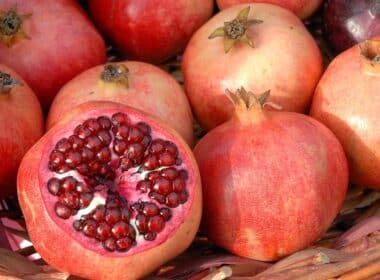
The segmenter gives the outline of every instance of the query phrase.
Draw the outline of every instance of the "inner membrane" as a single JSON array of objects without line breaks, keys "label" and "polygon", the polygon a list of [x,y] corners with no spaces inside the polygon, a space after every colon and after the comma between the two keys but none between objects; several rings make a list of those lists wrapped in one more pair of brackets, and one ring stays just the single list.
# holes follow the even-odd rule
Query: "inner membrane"
[{"label": "inner membrane", "polygon": [[164,139],[152,137],[151,127],[143,122],[132,123],[128,116],[122,113],[114,113],[112,117],[102,116],[95,119],[88,119],[74,129],[73,134],[59,140],[50,154],[49,158],[48,167],[54,174],[47,182],[47,188],[51,196],[56,197],[54,205],[54,212],[60,219],[72,221],[72,226],[77,232],[102,244],[103,248],[108,251],[126,252],[139,242],[153,241],[164,230],[166,223],[172,219],[175,214],[174,208],[181,207],[188,199],[188,192],[186,188],[188,177],[187,171],[182,169],[183,165],[175,144]]}]

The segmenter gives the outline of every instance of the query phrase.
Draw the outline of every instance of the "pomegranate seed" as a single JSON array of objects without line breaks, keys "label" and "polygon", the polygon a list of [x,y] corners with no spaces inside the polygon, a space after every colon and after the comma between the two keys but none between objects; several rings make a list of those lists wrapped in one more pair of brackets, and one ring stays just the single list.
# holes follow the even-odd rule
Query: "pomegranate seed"
[{"label": "pomegranate seed", "polygon": [[144,181],[139,181],[136,186],[136,190],[138,190],[142,192],[142,193],[146,193],[151,187],[152,186],[150,181],[146,180],[142,180]]},{"label": "pomegranate seed", "polygon": [[149,134],[151,133],[151,129],[149,125],[143,122],[138,122],[140,123],[136,123],[138,124],[136,125],[143,134]]},{"label": "pomegranate seed", "polygon": [[106,209],[104,205],[99,205],[101,206],[97,206],[97,208],[93,211],[91,215],[92,219],[94,219],[96,221],[102,221],[104,219],[105,215]]},{"label": "pomegranate seed", "polygon": [[86,139],[88,137],[92,134],[91,130],[87,129],[89,128],[84,127],[81,125],[80,125],[76,127],[74,131],[74,134],[78,136],[78,137],[82,139]]},{"label": "pomegranate seed", "polygon": [[102,117],[98,117],[97,120],[99,124],[101,127],[102,128],[108,130],[111,128],[112,124],[110,120],[106,117],[104,116],[100,116]]},{"label": "pomegranate seed", "polygon": [[155,192],[150,192],[149,195],[150,198],[154,199],[161,204],[164,204],[166,199],[165,200],[165,196],[162,195]]},{"label": "pomegranate seed", "polygon": [[164,140],[158,139],[152,141],[149,150],[149,152],[153,154],[158,154],[164,151],[165,149],[165,144]]},{"label": "pomegranate seed", "polygon": [[81,156],[79,152],[75,151],[70,151],[67,156],[65,162],[69,168],[74,168],[81,163]]},{"label": "pomegranate seed", "polygon": [[186,184],[183,178],[179,177],[175,179],[174,178],[173,185],[173,190],[178,193],[182,192],[185,189],[186,185]]},{"label": "pomegranate seed", "polygon": [[175,157],[177,157],[178,153],[178,150],[175,144],[171,142],[167,141],[166,142],[166,147],[165,147],[168,152]]},{"label": "pomegranate seed", "polygon": [[171,220],[170,219],[172,215],[170,209],[166,208],[161,208],[160,211],[160,215],[164,220],[165,221]]},{"label": "pomegranate seed", "polygon": [[56,150],[60,152],[65,153],[71,149],[71,145],[68,140],[69,139],[64,138],[60,140],[59,140],[56,145],[55,147],[55,151]]},{"label": "pomegranate seed", "polygon": [[78,208],[79,206],[79,197],[77,193],[72,191],[68,191],[63,193],[59,196],[59,201],[64,205],[73,210]]},{"label": "pomegranate seed", "polygon": [[121,208],[121,220],[128,222],[130,218],[130,214],[131,216],[130,211],[126,208]]},{"label": "pomegranate seed", "polygon": [[114,146],[113,148],[116,153],[116,154],[121,155],[123,155],[125,150],[126,150],[127,146],[126,142],[122,140],[116,139],[115,138]]},{"label": "pomegranate seed", "polygon": [[104,162],[102,163],[109,162],[111,159],[111,153],[108,147],[105,147],[101,149],[96,155],[96,157],[99,161]]},{"label": "pomegranate seed", "polygon": [[143,205],[142,213],[147,216],[150,217],[151,217],[155,216],[159,214],[159,209],[157,205],[153,203],[149,202],[145,202]]},{"label": "pomegranate seed", "polygon": [[86,176],[87,174],[88,176],[89,170],[88,165],[86,164],[81,164],[77,166],[76,169],[79,173]]},{"label": "pomegranate seed", "polygon": [[147,179],[154,182],[155,181],[159,178],[160,178],[160,173],[157,171],[152,171],[154,172],[150,172],[147,176]]},{"label": "pomegranate seed", "polygon": [[164,219],[160,216],[154,216],[149,219],[148,226],[149,230],[153,232],[158,233],[162,231],[164,227],[165,221],[164,223]]},{"label": "pomegranate seed", "polygon": [[110,238],[108,239],[102,243],[103,246],[106,250],[111,251],[115,251],[116,249],[116,241],[112,238]]},{"label": "pomegranate seed", "polygon": [[128,236],[129,234],[129,226],[126,222],[122,221],[119,221],[113,225],[112,230],[111,230],[114,237],[118,239],[122,237]]},{"label": "pomegranate seed", "polygon": [[70,169],[68,166],[64,165],[62,166],[57,170],[56,171],[57,173],[62,174],[68,172]]},{"label": "pomegranate seed", "polygon": [[79,201],[79,205],[81,209],[86,208],[91,202],[93,198],[93,194],[88,192],[86,193],[82,193],[80,196]]},{"label": "pomegranate seed", "polygon": [[133,163],[129,158],[123,157],[125,158],[122,158],[120,162],[120,166],[119,166],[122,171],[126,171],[132,167],[133,167]]},{"label": "pomegranate seed", "polygon": [[159,167],[159,162],[156,156],[151,154],[144,159],[142,166],[143,164],[144,169],[149,170],[153,170]]},{"label": "pomegranate seed", "polygon": [[188,178],[188,174],[186,170],[180,170],[179,173],[180,177],[185,180],[189,179]]},{"label": "pomegranate seed", "polygon": [[155,183],[152,189],[156,192],[162,195],[166,195],[172,191],[172,189],[171,182],[168,180],[164,178],[160,178],[155,181]]},{"label": "pomegranate seed", "polygon": [[101,240],[99,241],[104,241],[111,237],[111,228],[107,223],[103,222],[100,222],[96,230],[96,239]]},{"label": "pomegranate seed", "polygon": [[115,137],[120,140],[125,139],[128,137],[129,127],[127,125],[123,124],[119,126],[114,128]]},{"label": "pomegranate seed", "polygon": [[83,124],[83,126],[87,128],[93,132],[94,133],[98,132],[101,128],[100,124],[98,123],[96,119],[90,119],[86,120]]},{"label": "pomegranate seed", "polygon": [[84,144],[83,140],[76,135],[71,135],[68,139],[70,144],[71,144],[72,149],[74,150],[78,150],[82,148]]},{"label": "pomegranate seed", "polygon": [[54,150],[50,155],[50,160],[49,162],[53,168],[57,168],[63,164],[65,160],[65,155],[63,153]]},{"label": "pomegranate seed", "polygon": [[131,142],[136,143],[141,142],[144,136],[144,135],[139,129],[135,127],[131,127],[128,134],[128,141]]},{"label": "pomegranate seed", "polygon": [[56,178],[52,178],[48,181],[47,185],[49,192],[54,195],[58,195],[60,192],[60,180]]},{"label": "pomegranate seed", "polygon": [[142,158],[144,154],[144,147],[142,144],[138,143],[134,143],[134,144],[129,145],[127,153],[129,159],[137,160],[141,161]]},{"label": "pomegranate seed", "polygon": [[135,223],[138,230],[141,234],[146,233],[148,229],[148,221],[147,217],[141,214],[138,214],[136,217]]},{"label": "pomegranate seed", "polygon": [[122,124],[127,124],[129,123],[129,119],[128,116],[122,113],[118,112],[119,113],[116,113],[111,117],[112,121],[115,125]]},{"label": "pomegranate seed", "polygon": [[82,183],[83,182],[78,182],[76,186],[76,191],[80,193],[88,193],[93,191],[91,187],[86,184]]},{"label": "pomegranate seed", "polygon": [[178,171],[175,168],[171,167],[170,168],[166,168],[161,170],[160,174],[161,176],[170,180],[174,180],[178,175]]},{"label": "pomegranate seed", "polygon": [[77,231],[82,231],[83,227],[83,222],[80,220],[75,220],[73,224],[74,229]]},{"label": "pomegranate seed", "polygon": [[180,203],[180,199],[178,194],[174,192],[170,193],[166,198],[166,205],[172,208],[173,208],[177,207]]},{"label": "pomegranate seed", "polygon": [[88,164],[90,172],[95,173],[99,173],[100,168],[101,170],[102,164],[100,162],[96,161],[92,161],[89,165]]},{"label": "pomegranate seed", "polygon": [[175,163],[175,157],[171,154],[169,152],[165,152],[159,155],[159,159],[158,161],[161,166],[167,166],[174,165]]},{"label": "pomegranate seed", "polygon": [[93,220],[86,220],[83,225],[83,229],[82,230],[85,235],[91,237],[95,237],[96,235],[97,225],[95,221]]},{"label": "pomegranate seed", "polygon": [[120,210],[115,208],[110,208],[112,209],[107,209],[105,213],[105,220],[108,224],[112,225],[119,221],[121,219],[121,215]]},{"label": "pomegranate seed", "polygon": [[179,194],[180,199],[180,203],[182,204],[186,202],[188,199],[188,192],[187,194],[186,190],[185,190]]},{"label": "pomegranate seed", "polygon": [[152,241],[155,240],[155,239],[157,235],[156,233],[151,232],[149,233],[148,233],[144,235],[144,239],[148,241]]},{"label": "pomegranate seed", "polygon": [[142,140],[141,143],[144,147],[147,147],[150,143],[152,139],[150,135],[145,135]]},{"label": "pomegranate seed", "polygon": [[122,207],[122,203],[119,197],[114,195],[109,195],[107,199],[106,206],[109,209],[114,208],[118,208]]},{"label": "pomegranate seed", "polygon": [[59,202],[56,202],[55,205],[55,212],[57,215],[59,217],[63,219],[67,219],[71,216],[72,212],[68,207]]},{"label": "pomegranate seed", "polygon": [[82,162],[87,162],[91,161],[94,157],[94,155],[93,151],[86,147],[83,147],[81,155],[82,159]]},{"label": "pomegranate seed", "polygon": [[132,247],[133,243],[133,242],[130,238],[126,237],[124,238],[118,239],[116,242],[117,250],[122,252],[126,251]]},{"label": "pomegranate seed", "polygon": [[66,192],[74,190],[77,184],[77,180],[74,177],[70,176],[68,177],[66,177],[61,180],[61,187],[62,191]]},{"label": "pomegranate seed", "polygon": [[93,151],[99,151],[101,149],[102,145],[101,141],[100,140],[97,136],[89,136],[91,137],[86,138],[86,147],[87,147]]},{"label": "pomegranate seed", "polygon": [[103,145],[106,146],[107,146],[111,143],[112,139],[112,138],[109,132],[104,130],[98,132],[98,137]]}]

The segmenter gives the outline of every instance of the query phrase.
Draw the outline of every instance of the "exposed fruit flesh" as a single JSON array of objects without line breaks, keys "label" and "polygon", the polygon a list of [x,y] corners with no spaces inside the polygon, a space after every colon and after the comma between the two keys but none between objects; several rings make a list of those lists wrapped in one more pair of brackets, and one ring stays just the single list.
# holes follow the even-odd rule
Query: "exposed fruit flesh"
[{"label": "exposed fruit flesh", "polygon": [[154,136],[151,128],[147,123],[141,122],[134,123],[125,113],[115,113],[111,116],[102,116],[85,120],[80,124],[69,134],[57,141],[49,155],[48,168],[52,173],[52,177],[48,179],[46,186],[50,196],[54,197],[54,212],[57,217],[70,223],[76,232],[97,241],[105,250],[125,252],[140,242],[139,240],[152,241],[163,231],[166,225],[175,214],[175,209],[186,203],[189,195],[186,187],[188,175],[184,167],[176,145],[169,141]]}]

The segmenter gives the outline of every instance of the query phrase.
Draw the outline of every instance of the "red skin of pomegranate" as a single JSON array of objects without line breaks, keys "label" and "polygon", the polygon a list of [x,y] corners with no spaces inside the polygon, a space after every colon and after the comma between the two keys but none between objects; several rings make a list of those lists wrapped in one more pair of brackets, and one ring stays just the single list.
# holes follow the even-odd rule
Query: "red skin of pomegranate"
[{"label": "red skin of pomegranate", "polygon": [[121,63],[130,70],[127,74],[129,85],[127,89],[123,84],[113,83],[106,83],[100,79],[100,75],[105,66],[98,66],[84,72],[76,77],[68,83],[59,91],[50,108],[47,120],[47,129],[49,129],[74,107],[85,102],[97,100],[106,100],[121,103],[136,108],[160,118],[170,126],[177,130],[191,147],[194,139],[193,132],[193,119],[190,106],[186,96],[181,87],[173,77],[164,71],[154,66],[145,63],[128,61]]},{"label": "red skin of pomegranate", "polygon": [[310,16],[316,11],[323,1],[324,0],[217,0],[217,4],[220,9],[225,9],[235,5],[246,3],[265,3],[277,5],[290,10],[302,19],[306,19]]},{"label": "red skin of pomegranate", "polygon": [[[176,132],[159,121],[146,115],[142,112],[120,104],[109,102],[88,102],[77,107],[59,123],[49,130],[29,152],[22,161],[18,175],[18,191],[20,204],[24,214],[29,235],[38,253],[50,264],[62,271],[88,279],[139,279],[153,271],[170,259],[175,257],[187,248],[193,240],[200,222],[201,212],[201,190],[199,173],[195,161],[188,146]],[[47,181],[52,173],[47,167],[49,152],[54,146],[56,142],[75,128],[80,123],[89,118],[112,115],[117,112],[126,113],[133,122],[143,121],[150,125],[155,135],[167,139],[171,139],[177,146],[184,165],[188,167],[187,171],[189,176],[187,185],[189,196],[185,205],[172,209],[175,224],[168,224],[163,231],[159,233],[156,240],[152,243],[140,240],[136,246],[126,252],[108,252],[82,234],[75,232],[71,225],[66,223],[55,214],[51,196],[46,187]],[[121,187],[128,196],[133,196],[136,190],[131,182],[126,181]]]},{"label": "red skin of pomegranate", "polygon": [[1,131],[0,142],[0,156],[3,160],[0,161],[0,196],[3,197],[16,191],[16,178],[17,170],[22,158],[30,147],[41,137],[44,131],[44,122],[41,107],[35,94],[21,77],[10,68],[0,64],[0,71],[11,75],[13,79],[18,80],[23,85],[16,85],[7,93],[0,91],[0,127]]},{"label": "red skin of pomegranate", "polygon": [[324,234],[341,208],[346,193],[348,182],[348,170],[347,163],[342,147],[334,135],[324,125],[309,117],[298,113],[290,112],[257,111],[253,109],[250,113],[240,114],[209,132],[196,146],[194,152],[201,174],[204,203],[202,225],[211,241],[237,255],[263,261],[273,261],[309,246]]},{"label": "red skin of pomegranate", "polygon": [[[350,179],[355,183],[363,187],[367,187],[380,189],[380,133],[379,129],[380,121],[379,111],[380,101],[376,95],[380,86],[380,73],[379,66],[374,64],[368,64],[362,55],[358,44],[337,56],[331,63],[324,74],[316,89],[311,109],[310,115],[322,122],[332,130],[339,139],[343,146],[347,155],[350,167]],[[380,54],[380,47],[375,53]]]},{"label": "red skin of pomegranate", "polygon": [[224,22],[233,20],[241,10],[249,5],[239,5],[222,11],[211,19],[196,32],[190,41],[185,51],[182,64],[186,92],[189,98],[195,116],[203,127],[208,130],[226,121],[232,116],[233,106],[225,95],[226,89],[234,91],[242,86],[249,91],[260,92],[271,90],[270,100],[283,107],[287,111],[306,112],[309,108],[314,90],[323,70],[321,55],[317,45],[300,20],[293,14],[283,8],[267,4],[250,4],[250,13],[248,19],[260,19],[263,23],[250,26],[247,33],[255,45],[254,49],[243,42],[237,42],[228,53],[224,53],[223,38],[219,37],[211,40],[207,37],[218,27],[223,26]]},{"label": "red skin of pomegranate", "polygon": [[68,81],[81,72],[96,65],[104,63],[106,59],[106,51],[104,42],[102,38],[76,1],[72,0],[59,0],[55,1],[45,0],[2,0],[0,4],[0,11],[7,11],[16,5],[17,14],[31,14],[31,16],[23,21],[23,29],[30,39],[20,38],[10,48],[0,41],[0,61],[14,68],[26,81],[35,92],[45,110],[47,110],[58,90]]},{"label": "red skin of pomegranate", "polygon": [[127,58],[154,63],[160,63],[173,56],[180,53],[185,47],[192,34],[196,30],[212,15],[213,9],[213,0],[117,0],[113,1],[105,0],[93,0],[89,2],[89,10],[95,22],[103,32]]}]

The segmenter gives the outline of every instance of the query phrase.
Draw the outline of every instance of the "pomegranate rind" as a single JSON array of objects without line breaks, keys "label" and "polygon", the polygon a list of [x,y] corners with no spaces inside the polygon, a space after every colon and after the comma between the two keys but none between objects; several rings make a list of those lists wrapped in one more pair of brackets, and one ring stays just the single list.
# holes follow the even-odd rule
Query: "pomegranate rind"
[{"label": "pomegranate rind", "polygon": [[324,234],[331,224],[342,206],[348,186],[348,167],[346,158],[342,147],[333,133],[322,124],[308,116],[290,112],[266,112],[256,119],[243,125],[234,119],[216,128],[202,138],[195,148],[194,152],[201,173],[204,204],[202,226],[210,239],[218,245],[237,255],[263,261],[273,261],[309,246]]},{"label": "pomegranate rind", "polygon": [[[93,279],[138,279],[150,273],[167,261],[173,258],[185,250],[190,244],[194,238],[200,222],[202,204],[200,178],[196,163],[188,146],[176,132],[161,122],[141,112],[126,106],[110,102],[90,102],[77,107],[66,117],[45,134],[32,148],[23,159],[18,174],[18,196],[25,219],[29,235],[38,253],[50,264],[60,270],[78,276]],[[100,115],[107,111],[122,112],[137,118],[143,119],[154,128],[158,127],[173,139],[186,158],[193,177],[193,183],[188,185],[190,195],[188,202],[188,211],[185,219],[166,241],[156,247],[130,255],[122,253],[118,256],[113,253],[89,250],[68,234],[56,223],[47,210],[41,189],[47,186],[42,186],[39,174],[43,151],[57,132],[62,131],[72,120],[77,122],[88,118],[88,114],[82,112],[96,112]]]},{"label": "pomegranate rind", "polygon": [[21,85],[16,85],[11,89],[9,93],[0,93],[0,129],[2,132],[0,136],[0,155],[2,159],[0,163],[0,197],[5,197],[17,191],[15,186],[17,170],[22,158],[28,150],[44,134],[44,122],[42,110],[39,102],[35,94],[23,79],[12,69],[0,63],[0,71],[11,75],[12,78],[18,81]]}]

